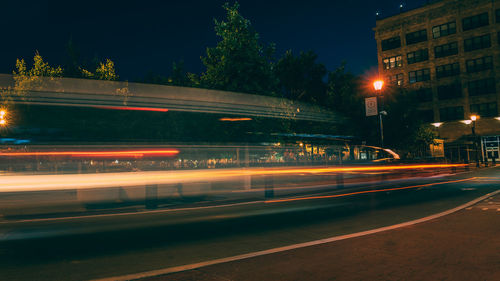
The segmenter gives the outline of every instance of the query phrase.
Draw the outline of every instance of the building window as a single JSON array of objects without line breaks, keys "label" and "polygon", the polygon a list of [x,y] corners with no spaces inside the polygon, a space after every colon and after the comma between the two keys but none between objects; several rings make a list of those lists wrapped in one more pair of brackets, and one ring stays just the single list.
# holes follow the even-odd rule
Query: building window
[{"label": "building window", "polygon": [[430,73],[429,69],[422,69],[420,70],[409,72],[409,83],[413,83],[430,80]]},{"label": "building window", "polygon": [[494,117],[498,116],[497,102],[491,102],[491,103],[471,104],[470,106],[470,110],[471,114],[476,114],[480,116],[481,117]]},{"label": "building window", "polygon": [[421,88],[415,91],[417,98],[420,102],[427,102],[432,101],[432,89],[430,88]]},{"label": "building window", "polygon": [[467,73],[471,73],[492,69],[493,67],[493,61],[491,56],[487,56],[489,57],[483,57],[466,61],[466,65]]},{"label": "building window", "polygon": [[426,29],[424,29],[418,31],[406,34],[406,44],[408,45],[417,43],[425,41],[427,41],[427,34]]},{"label": "building window", "polygon": [[433,110],[419,110],[419,115],[422,121],[427,123],[431,123],[434,122],[434,114]]},{"label": "building window", "polygon": [[463,107],[461,106],[457,106],[455,107],[447,107],[439,109],[440,117],[440,121],[446,121],[463,120],[464,118],[464,114]]},{"label": "building window", "polygon": [[487,48],[491,47],[491,41],[490,34],[474,37],[467,39],[464,40],[464,50],[467,52],[480,49]]},{"label": "building window", "polygon": [[390,50],[392,49],[399,48],[401,45],[401,41],[399,36],[397,36],[384,40],[383,39],[381,43],[382,51]]},{"label": "building window", "polygon": [[457,75],[461,72],[460,71],[459,63],[454,63],[445,65],[437,66],[436,69],[436,76],[437,78],[441,78],[453,76]]},{"label": "building window", "polygon": [[387,69],[391,69],[397,67],[401,67],[402,65],[402,58],[401,54],[396,56],[385,58],[383,60],[383,68],[387,70]]},{"label": "building window", "polygon": [[496,93],[496,89],[495,80],[494,78],[485,78],[487,79],[482,79],[468,82],[468,90],[469,96],[485,95],[488,94]]},{"label": "building window", "polygon": [[456,23],[454,22],[450,22],[441,25],[435,26],[432,28],[433,38],[437,38],[445,36],[456,33]]},{"label": "building window", "polygon": [[484,26],[488,25],[489,23],[488,13],[486,12],[484,13],[465,18],[462,21],[463,31],[465,31]]},{"label": "building window", "polygon": [[496,22],[499,23],[500,23],[500,9],[498,9],[495,11],[496,17]]},{"label": "building window", "polygon": [[439,58],[458,54],[458,46],[457,42],[452,42],[452,43],[436,46],[434,49],[435,58]]},{"label": "building window", "polygon": [[456,82],[456,83],[445,85],[438,86],[437,91],[439,100],[444,100],[449,99],[458,98],[462,97],[462,89],[461,84],[460,82]]},{"label": "building window", "polygon": [[423,49],[408,53],[407,54],[407,58],[408,64],[411,64],[419,62],[428,60],[428,49]]},{"label": "building window", "polygon": [[390,84],[393,84],[399,86],[403,85],[404,76],[402,73],[386,77],[386,81]]}]

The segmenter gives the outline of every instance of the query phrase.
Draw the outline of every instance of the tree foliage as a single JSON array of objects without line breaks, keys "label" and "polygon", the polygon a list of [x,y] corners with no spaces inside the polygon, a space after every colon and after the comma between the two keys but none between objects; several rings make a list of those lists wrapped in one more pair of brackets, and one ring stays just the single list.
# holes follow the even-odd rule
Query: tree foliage
[{"label": "tree foliage", "polygon": [[226,19],[222,21],[215,20],[215,31],[220,40],[215,48],[207,48],[206,56],[201,58],[203,63],[206,67],[206,71],[200,76],[200,84],[207,87],[217,89],[250,93],[269,94],[273,91],[274,85],[274,79],[272,73],[272,66],[270,63],[274,49],[273,45],[266,47],[259,43],[259,34],[253,29],[249,20],[244,18],[239,12],[239,4],[230,5],[227,3],[222,6],[226,11]]},{"label": "tree foliage", "polygon": [[44,60],[37,50],[33,59],[33,63],[32,68],[28,69],[24,60],[25,59],[16,59],[16,68],[13,72],[15,77],[36,77],[40,76],[49,77],[61,77],[63,73],[63,69],[59,66],[55,67],[51,67],[48,63],[44,61]]},{"label": "tree foliage", "polygon": [[99,62],[99,63],[94,73],[91,72],[83,68],[80,68],[83,77],[92,79],[103,80],[109,80],[113,81],[118,79],[118,76],[115,69],[114,62],[107,58],[105,62]]},{"label": "tree foliage", "polygon": [[316,62],[317,56],[314,52],[310,51],[306,52],[300,52],[299,56],[295,57],[290,49],[284,55],[276,64],[275,69],[275,74],[278,81],[278,86],[284,97],[294,100],[303,101],[321,104],[325,101],[326,95],[326,86],[323,80],[327,72],[326,67],[322,64]]}]

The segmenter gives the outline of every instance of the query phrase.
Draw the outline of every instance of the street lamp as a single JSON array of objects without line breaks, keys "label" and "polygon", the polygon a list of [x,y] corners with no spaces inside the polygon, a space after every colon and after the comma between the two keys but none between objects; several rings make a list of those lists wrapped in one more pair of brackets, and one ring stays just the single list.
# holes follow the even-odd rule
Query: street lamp
[{"label": "street lamp", "polygon": [[478,149],[478,143],[475,130],[476,126],[476,120],[480,118],[479,117],[478,115],[471,115],[470,118],[472,124],[471,128],[474,144],[475,149],[475,153],[476,167],[479,167]]},{"label": "street lamp", "polygon": [[6,110],[2,109],[0,109],[0,125],[1,127],[6,126],[7,123],[6,118],[6,114],[7,114]]},{"label": "street lamp", "polygon": [[[380,136],[380,146],[384,148],[384,143],[383,126],[383,122],[382,115],[387,115],[387,111],[383,111],[383,104],[378,107],[380,108],[379,112],[379,116]],[[382,89],[384,84],[384,80],[375,80],[373,84],[376,93],[378,94],[376,96],[378,100],[380,95],[380,100],[381,102],[383,98],[382,95]],[[378,101],[377,104],[381,104]]]}]

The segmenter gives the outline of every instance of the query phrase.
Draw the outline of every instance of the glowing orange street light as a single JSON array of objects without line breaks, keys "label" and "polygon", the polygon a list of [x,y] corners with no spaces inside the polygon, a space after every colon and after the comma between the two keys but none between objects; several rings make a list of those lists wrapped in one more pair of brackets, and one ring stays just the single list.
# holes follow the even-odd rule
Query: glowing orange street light
[{"label": "glowing orange street light", "polygon": [[0,111],[0,126],[4,126],[8,123],[7,122],[5,118],[6,114],[7,114],[6,110],[2,109]]},{"label": "glowing orange street light", "polygon": [[470,118],[470,123],[468,124],[472,123],[472,125],[471,129],[474,142],[475,152],[476,163],[476,167],[477,167],[481,166],[479,165],[478,148],[479,145],[478,144],[479,142],[476,136],[476,131],[475,133],[476,125],[476,120],[480,118],[479,117],[478,115],[471,115]]},{"label": "glowing orange street light", "polygon": [[374,81],[373,85],[375,90],[378,91],[380,91],[382,88],[384,83],[385,82],[381,80],[378,80]]},{"label": "glowing orange street light", "polygon": [[[379,115],[380,137],[380,146],[383,147],[384,147],[383,125],[382,115],[387,115],[387,112],[383,110],[383,106],[382,105],[380,106]],[[383,80],[377,80],[373,82],[373,85],[376,92],[378,92],[377,98],[378,100],[378,96],[380,96],[380,100],[383,101],[383,97],[381,95],[384,82]]]}]

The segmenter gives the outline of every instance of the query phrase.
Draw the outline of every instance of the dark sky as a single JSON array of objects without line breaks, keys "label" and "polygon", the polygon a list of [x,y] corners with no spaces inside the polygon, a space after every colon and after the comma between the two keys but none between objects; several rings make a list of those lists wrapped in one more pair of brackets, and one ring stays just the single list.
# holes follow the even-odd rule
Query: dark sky
[{"label": "dark sky", "polygon": [[[121,79],[133,80],[142,77],[149,71],[168,76],[173,61],[184,60],[187,70],[196,74],[204,70],[199,56],[205,55],[205,48],[215,46],[217,41],[213,28],[213,18],[224,19],[224,10],[220,7],[228,0],[136,1],[47,1],[0,0],[0,23],[2,28],[0,44],[0,73],[10,73],[13,69],[16,58],[26,58],[30,63],[36,49],[52,65],[63,63],[66,44],[71,36],[83,57],[90,59],[96,56],[113,59]],[[375,12],[379,11],[384,16],[397,13],[401,2],[396,0],[364,1],[298,0],[240,0],[240,13],[250,21],[264,43],[274,42],[277,47],[277,56],[281,56],[285,50],[290,49],[294,52],[312,50],[318,54],[318,60],[332,71],[345,59],[348,69],[359,75],[376,68],[376,46],[372,29],[375,25]],[[407,10],[423,4],[426,0],[403,1]]]}]

